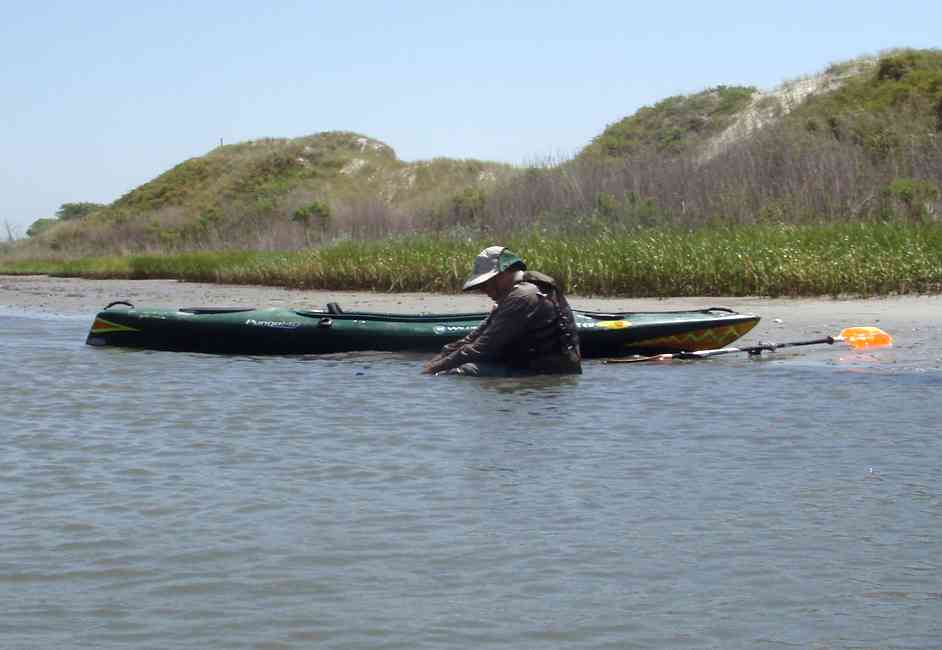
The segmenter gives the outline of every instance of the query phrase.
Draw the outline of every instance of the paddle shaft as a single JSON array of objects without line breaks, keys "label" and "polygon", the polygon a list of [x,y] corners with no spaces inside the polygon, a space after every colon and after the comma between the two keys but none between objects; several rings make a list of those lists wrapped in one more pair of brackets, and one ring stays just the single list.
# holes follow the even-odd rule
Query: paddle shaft
[{"label": "paddle shaft", "polygon": [[712,350],[684,352],[668,355],[662,355],[666,358],[702,358],[724,354],[737,353],[747,353],[751,355],[759,354],[764,351],[772,351],[784,348],[805,346],[823,344],[833,344],[841,339],[837,337],[828,336],[823,338],[813,340],[779,343],[769,343],[752,346],[723,348]]},{"label": "paddle shaft", "polygon": [[685,351],[677,353],[668,353],[644,357],[620,358],[606,359],[604,363],[634,363],[648,361],[679,359],[698,359],[734,353],[747,353],[751,356],[760,354],[764,351],[773,351],[778,349],[823,344],[833,344],[844,339],[840,337],[827,336],[823,338],[805,341],[760,344],[755,346],[731,347],[698,351]]}]

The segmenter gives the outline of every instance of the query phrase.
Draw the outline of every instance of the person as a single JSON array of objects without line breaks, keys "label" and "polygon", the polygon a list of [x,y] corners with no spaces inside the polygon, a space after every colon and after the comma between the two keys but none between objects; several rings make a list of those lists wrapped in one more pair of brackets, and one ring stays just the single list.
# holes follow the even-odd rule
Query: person
[{"label": "person", "polygon": [[505,247],[495,245],[484,249],[474,260],[473,271],[463,286],[463,291],[478,290],[487,294],[496,304],[488,317],[473,331],[461,340],[445,345],[439,353],[424,365],[425,374],[453,374],[475,376],[513,376],[537,374],[578,374],[582,372],[578,335],[572,311],[563,293],[552,278],[544,274],[526,270],[524,261]]}]

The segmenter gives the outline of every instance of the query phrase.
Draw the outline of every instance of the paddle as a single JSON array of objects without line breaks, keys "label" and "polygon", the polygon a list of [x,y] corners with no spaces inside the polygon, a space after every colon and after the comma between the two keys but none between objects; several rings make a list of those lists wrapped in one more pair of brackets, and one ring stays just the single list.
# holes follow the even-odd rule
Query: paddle
[{"label": "paddle", "polygon": [[803,341],[780,343],[761,343],[755,346],[731,347],[708,350],[692,351],[687,351],[643,357],[635,357],[606,359],[604,363],[632,363],[648,361],[656,361],[676,359],[696,359],[734,353],[747,353],[751,355],[759,355],[764,351],[773,351],[783,348],[842,342],[856,350],[883,347],[892,345],[892,336],[877,327],[867,326],[845,328],[838,336],[830,336],[818,339]]}]

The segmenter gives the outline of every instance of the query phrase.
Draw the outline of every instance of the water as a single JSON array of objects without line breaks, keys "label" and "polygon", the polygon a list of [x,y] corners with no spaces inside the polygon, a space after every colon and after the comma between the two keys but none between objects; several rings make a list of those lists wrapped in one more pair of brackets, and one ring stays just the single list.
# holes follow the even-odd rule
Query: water
[{"label": "water", "polygon": [[665,365],[588,365],[582,377],[493,380],[421,377],[419,356],[373,354],[296,358],[243,358],[91,348],[83,344],[89,318],[0,316],[0,648],[942,648],[942,481],[940,429],[942,379],[936,330],[862,356],[823,345],[757,362],[737,356]]}]

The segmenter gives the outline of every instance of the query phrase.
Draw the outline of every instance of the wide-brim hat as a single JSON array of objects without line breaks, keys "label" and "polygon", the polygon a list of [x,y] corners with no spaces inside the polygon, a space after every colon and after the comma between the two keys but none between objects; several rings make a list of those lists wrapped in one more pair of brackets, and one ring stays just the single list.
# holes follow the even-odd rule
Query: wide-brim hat
[{"label": "wide-brim hat", "polygon": [[522,259],[507,248],[500,246],[491,246],[480,252],[475,259],[472,273],[463,285],[463,292],[479,287],[500,273],[511,268],[525,270],[527,266]]}]

